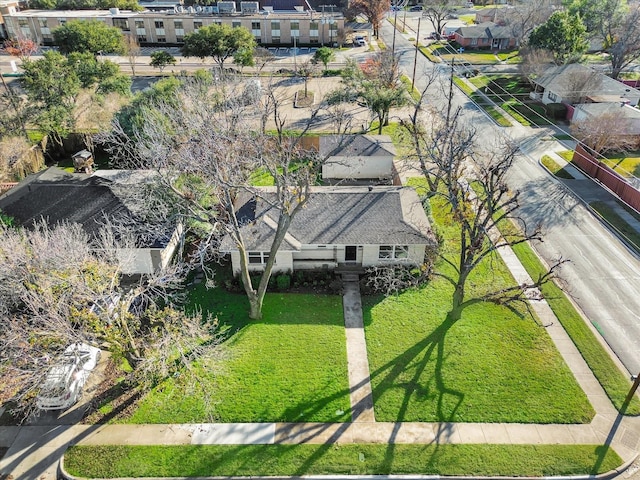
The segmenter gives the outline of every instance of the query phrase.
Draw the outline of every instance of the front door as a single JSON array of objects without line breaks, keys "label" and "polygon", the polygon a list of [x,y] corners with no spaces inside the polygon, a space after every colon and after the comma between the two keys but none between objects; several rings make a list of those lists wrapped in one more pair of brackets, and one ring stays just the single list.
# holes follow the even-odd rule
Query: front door
[{"label": "front door", "polygon": [[346,246],[345,249],[345,262],[355,262],[357,259],[357,246]]}]

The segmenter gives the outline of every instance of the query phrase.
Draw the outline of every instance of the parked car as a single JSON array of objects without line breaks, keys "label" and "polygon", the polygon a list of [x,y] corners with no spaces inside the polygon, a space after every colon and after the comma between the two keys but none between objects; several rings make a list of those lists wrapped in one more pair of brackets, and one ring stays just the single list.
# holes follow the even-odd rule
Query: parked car
[{"label": "parked car", "polygon": [[423,10],[423,9],[422,5],[417,5],[410,7],[409,11],[410,10],[412,12],[418,12]]},{"label": "parked car", "polygon": [[100,349],[84,343],[75,343],[66,348],[60,360],[50,368],[36,400],[37,407],[42,410],[54,410],[67,409],[78,401],[81,395],[83,387],[91,372],[98,364],[101,354]]},{"label": "parked car", "polygon": [[363,36],[355,36],[353,42],[354,46],[366,46],[366,41]]}]

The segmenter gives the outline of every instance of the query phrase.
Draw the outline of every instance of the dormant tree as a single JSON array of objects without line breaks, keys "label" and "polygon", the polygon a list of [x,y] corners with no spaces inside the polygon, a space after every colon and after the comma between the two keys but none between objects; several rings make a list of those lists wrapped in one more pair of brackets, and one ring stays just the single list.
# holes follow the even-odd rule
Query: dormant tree
[{"label": "dormant tree", "polygon": [[[479,298],[467,298],[467,284],[473,271],[495,253],[497,248],[514,245],[539,238],[540,232],[539,228],[528,229],[525,222],[518,216],[519,192],[511,192],[506,184],[505,178],[516,156],[517,148],[509,142],[504,141],[492,148],[486,148],[486,142],[481,142],[474,127],[467,122],[462,108],[453,106],[453,84],[451,80],[445,95],[448,100],[442,109],[432,109],[428,122],[420,113],[421,103],[416,104],[414,114],[403,125],[412,138],[414,149],[411,161],[418,164],[427,183],[429,196],[433,199],[442,199],[447,206],[458,229],[458,244],[453,254],[443,256],[444,261],[451,265],[455,271],[455,275],[448,278],[454,288],[449,320],[454,321],[458,320],[465,306]],[[487,292],[479,299],[501,303],[524,299],[523,291],[547,280],[548,276],[543,276],[531,285],[521,285]],[[520,228],[506,239],[497,235],[497,224],[513,220]]]},{"label": "dormant tree", "polygon": [[623,70],[640,57],[640,6],[634,5],[626,16],[617,24],[608,24],[610,30],[606,33],[605,40],[605,50],[609,55],[612,69],[611,74],[612,78],[617,79]]},{"label": "dormant tree", "polygon": [[380,26],[384,19],[386,13],[390,8],[390,0],[354,0],[350,3],[349,10],[353,16],[360,14],[362,14],[372,26],[374,36],[378,39]]},{"label": "dormant tree", "polygon": [[[309,188],[314,184],[320,163],[316,153],[303,150],[300,141],[301,135],[288,136],[283,133],[286,121],[280,114],[277,96],[270,94],[264,104],[269,110],[268,114],[259,111],[260,102],[249,101],[245,96],[246,82],[234,77],[222,76],[211,86],[189,82],[177,91],[178,109],[173,101],[156,103],[152,114],[128,136],[116,123],[113,130],[103,141],[109,150],[125,164],[158,170],[162,179],[165,199],[175,210],[173,214],[183,216],[188,227],[200,236],[199,249],[194,255],[203,266],[217,254],[217,247],[225,238],[231,240],[240,253],[242,282],[250,303],[250,318],[261,318],[262,304],[277,251],[293,219],[307,201]],[[244,226],[236,210],[236,201],[241,194],[260,194],[251,188],[251,178],[257,171],[272,176],[276,193],[264,198],[278,213],[268,260],[259,284],[255,284],[249,273],[248,253],[242,231]],[[277,134],[267,135],[261,132],[270,117]],[[314,122],[317,112],[310,112],[309,119],[301,133],[305,132]]]},{"label": "dormant tree", "polygon": [[[201,318],[191,318],[171,308],[161,310],[152,308],[140,317],[129,312],[134,298],[156,299],[162,295],[164,305],[171,305],[172,296],[167,293],[176,289],[179,270],[176,266],[157,273],[126,289],[120,288],[123,264],[128,261],[121,249],[131,244],[106,224],[100,234],[91,239],[79,225],[61,225],[51,229],[42,222],[29,231],[0,225],[0,314],[4,318],[0,325],[0,401],[14,400],[17,411],[28,414],[34,407],[33,400],[50,367],[58,361],[67,345],[79,342],[89,343],[111,351],[116,358],[126,358],[133,369],[129,379],[134,387],[148,388],[178,371],[191,368],[191,362],[198,357],[205,358],[213,350],[204,343],[212,340],[211,325],[203,324]],[[120,300],[114,307],[92,312],[91,305],[100,299],[115,298],[117,292]]]},{"label": "dormant tree", "polygon": [[[622,112],[609,111],[609,112],[595,116],[588,116],[583,119],[572,122],[571,129],[571,134],[597,154],[603,154],[609,152],[620,152],[632,150],[637,146],[637,136],[634,132],[635,130],[633,120],[623,116]],[[612,107],[621,109],[626,107],[622,106]]]},{"label": "dormant tree", "polygon": [[510,30],[514,38],[516,38],[519,44],[523,43],[528,37],[535,27],[544,23],[549,17],[556,7],[552,0],[532,0],[518,5],[518,8],[508,9],[501,9],[506,25]]},{"label": "dormant tree", "polygon": [[141,48],[138,41],[137,35],[131,33],[124,36],[125,51],[132,74],[134,78],[136,75],[136,65],[137,59],[141,53]]},{"label": "dormant tree", "polygon": [[423,16],[429,20],[437,34],[441,34],[446,24],[446,20],[449,14],[451,13],[454,2],[447,0],[425,0],[423,7]]}]

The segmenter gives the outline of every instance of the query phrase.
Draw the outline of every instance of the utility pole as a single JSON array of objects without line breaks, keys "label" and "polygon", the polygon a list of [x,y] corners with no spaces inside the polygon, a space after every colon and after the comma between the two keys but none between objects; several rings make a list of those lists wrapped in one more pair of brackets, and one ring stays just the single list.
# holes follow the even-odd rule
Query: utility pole
[{"label": "utility pole", "polygon": [[[332,26],[334,21],[333,14],[333,9],[337,6],[332,4],[326,5],[324,4],[319,6],[322,8],[321,16],[322,15],[321,25],[329,24],[330,34],[330,46],[332,46],[333,40],[333,33]],[[325,15],[325,7],[331,8],[331,15],[328,19]],[[324,29],[324,25],[322,28],[322,46],[324,46],[325,34]]]},{"label": "utility pole", "polygon": [[397,9],[398,8],[394,9],[394,27],[392,43],[392,56],[396,55],[395,54],[395,46],[397,27]]},{"label": "utility pole", "polygon": [[421,20],[421,17],[419,17],[418,22],[416,36],[415,52],[412,79],[412,93],[414,88],[415,83],[416,71],[418,54],[419,46],[419,40]]}]

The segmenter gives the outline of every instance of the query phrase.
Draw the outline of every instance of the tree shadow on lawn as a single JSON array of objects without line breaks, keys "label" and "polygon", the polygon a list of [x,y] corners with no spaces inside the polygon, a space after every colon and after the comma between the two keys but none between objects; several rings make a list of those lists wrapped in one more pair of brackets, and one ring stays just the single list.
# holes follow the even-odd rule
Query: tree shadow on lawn
[{"label": "tree shadow on lawn", "polygon": [[[429,443],[435,443],[437,446],[433,453],[434,461],[439,452],[439,445],[447,440],[453,432],[451,424],[464,399],[464,393],[446,385],[442,373],[446,357],[445,348],[446,334],[456,322],[455,316],[448,315],[430,334],[414,345],[371,373],[371,379],[381,378],[372,392],[374,398],[378,398],[389,390],[398,388],[397,380],[411,366],[415,372],[410,380],[401,384],[405,391],[398,415],[399,419],[405,418],[413,394],[424,396],[432,392],[424,385],[434,384],[432,389],[436,396],[438,426],[434,432],[434,439]],[[302,475],[308,472],[312,465],[330,449],[333,443],[338,443],[353,423],[338,424],[322,424],[312,425],[299,436],[307,442],[313,441],[313,438],[324,434],[330,429],[335,429],[331,434],[329,440],[324,444],[298,468],[295,475]],[[402,422],[396,422],[390,436],[386,441],[388,445],[384,461],[378,468],[380,473],[392,473],[396,441],[402,426]],[[319,410],[327,402],[331,401],[346,392],[342,391],[304,406],[305,411],[312,412]],[[427,366],[435,356],[435,364],[433,377],[425,382],[420,380]],[[370,399],[365,398],[356,405],[352,405],[352,412],[360,412]],[[453,406],[445,400],[450,397],[455,399]],[[291,410],[298,411],[301,406],[295,406]],[[362,385],[351,386],[352,391]]]}]

